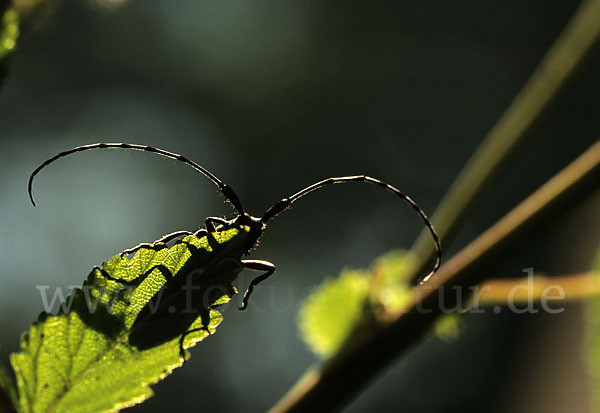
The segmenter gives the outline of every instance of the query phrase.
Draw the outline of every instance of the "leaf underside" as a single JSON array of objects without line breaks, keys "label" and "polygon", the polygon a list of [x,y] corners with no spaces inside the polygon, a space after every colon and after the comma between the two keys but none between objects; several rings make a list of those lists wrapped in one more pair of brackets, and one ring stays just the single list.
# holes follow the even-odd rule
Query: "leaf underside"
[{"label": "leaf underside", "polygon": [[[80,289],[76,289],[62,304],[57,315],[41,314],[39,319],[21,339],[21,352],[11,355],[11,362],[17,377],[19,397],[19,412],[94,412],[113,411],[141,402],[152,395],[150,385],[165,377],[182,364],[178,338],[141,351],[128,342],[131,327],[140,311],[167,281],[159,271],[155,270],[135,288],[124,288],[122,283],[105,278],[99,270],[93,270]],[[113,278],[132,281],[154,266],[161,264],[175,277],[191,255],[187,245],[176,243],[173,247],[156,250],[143,248],[132,258],[117,256],[102,264],[101,268]],[[189,348],[208,336],[208,332],[202,330],[186,336],[183,348]],[[210,303],[210,308],[228,302],[236,290],[232,285],[230,291],[224,291]],[[189,236],[183,240],[201,249],[212,251],[205,239]],[[222,320],[222,314],[211,308],[209,329],[213,333]],[[223,242],[235,235],[235,229],[217,234],[218,241]],[[190,328],[201,328],[202,324],[199,316]]]}]

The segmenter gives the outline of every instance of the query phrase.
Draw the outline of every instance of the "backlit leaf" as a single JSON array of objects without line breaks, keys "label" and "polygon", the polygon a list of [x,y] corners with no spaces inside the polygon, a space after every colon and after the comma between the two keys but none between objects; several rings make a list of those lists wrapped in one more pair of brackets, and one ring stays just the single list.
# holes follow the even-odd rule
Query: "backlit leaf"
[{"label": "backlit leaf", "polygon": [[[301,336],[313,352],[324,359],[336,353],[346,341],[354,339],[374,328],[377,321],[377,313],[394,312],[401,311],[410,300],[413,290],[408,278],[412,273],[414,262],[410,254],[403,250],[394,250],[377,259],[369,270],[343,270],[338,278],[325,280],[304,302],[299,314],[299,325]],[[456,338],[462,329],[462,317],[457,314],[449,314],[439,318],[433,329],[433,334],[446,341]]]},{"label": "backlit leaf", "polygon": [[[93,412],[112,411],[138,403],[153,394],[149,386],[166,376],[183,363],[179,350],[179,337],[141,351],[128,341],[131,327],[140,311],[165,283],[165,277],[156,269],[136,288],[124,288],[123,284],[105,277],[97,269],[90,273],[82,288],[75,290],[66,300],[57,315],[42,313],[39,319],[21,339],[21,352],[12,355],[11,361],[16,374],[19,397],[19,412]],[[146,271],[159,264],[164,265],[175,277],[191,255],[187,244],[176,244],[172,247],[158,250],[140,249],[132,259],[117,255],[100,267],[111,277],[127,281],[134,280]],[[229,289],[212,298],[211,307],[227,302],[236,291],[229,283]],[[187,336],[183,347],[188,348],[207,337],[208,333],[203,330]],[[205,239],[191,236],[183,240],[206,251],[212,250]],[[212,333],[222,320],[221,314],[211,308],[209,328]],[[235,235],[236,229],[216,234],[219,242],[224,242]],[[199,316],[193,323],[192,328],[202,327]]]}]

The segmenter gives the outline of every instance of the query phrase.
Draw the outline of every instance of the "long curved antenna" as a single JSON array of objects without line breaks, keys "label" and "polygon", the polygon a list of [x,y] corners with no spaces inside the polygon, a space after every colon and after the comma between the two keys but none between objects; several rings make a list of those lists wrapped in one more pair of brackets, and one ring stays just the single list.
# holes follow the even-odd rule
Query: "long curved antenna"
[{"label": "long curved antenna", "polygon": [[265,223],[291,206],[292,203],[315,190],[328,185],[353,182],[363,182],[377,185],[399,196],[413,208],[417,212],[424,222],[430,233],[435,243],[437,253],[435,263],[433,268],[429,274],[423,278],[421,282],[427,281],[440,268],[442,257],[442,252],[440,240],[432,224],[423,210],[408,195],[396,188],[380,180],[364,175],[359,175],[355,176],[333,177],[318,182],[309,186],[294,194],[288,198],[284,198],[275,204],[265,212],[260,221]]},{"label": "long curved antenna", "polygon": [[172,153],[161,149],[143,145],[123,143],[96,143],[94,144],[80,146],[60,153],[45,161],[39,166],[35,170],[31,175],[29,179],[28,188],[29,197],[33,205],[36,206],[34,198],[32,194],[32,184],[34,178],[42,169],[58,159],[74,153],[90,150],[112,148],[136,150],[155,153],[164,157],[173,159],[184,163],[209,178],[214,184],[218,186],[221,192],[240,214],[244,214],[244,210],[241,202],[233,189],[224,183],[208,170],[198,164],[179,154]]}]

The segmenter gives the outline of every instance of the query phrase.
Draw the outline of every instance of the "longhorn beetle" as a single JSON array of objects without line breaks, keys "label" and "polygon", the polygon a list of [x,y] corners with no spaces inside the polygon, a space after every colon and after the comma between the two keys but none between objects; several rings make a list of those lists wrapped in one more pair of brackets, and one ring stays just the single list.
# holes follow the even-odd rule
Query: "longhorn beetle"
[{"label": "longhorn beetle", "polygon": [[[184,337],[201,329],[208,331],[210,309],[217,306],[204,303],[194,305],[195,312],[181,311],[184,302],[187,298],[184,283],[193,283],[202,298],[214,288],[230,288],[242,268],[263,273],[251,280],[241,302],[240,310],[244,310],[255,287],[274,273],[275,265],[267,261],[243,259],[256,245],[266,227],[267,222],[290,207],[294,202],[315,190],[333,184],[360,182],[374,184],[397,195],[412,207],[425,223],[435,243],[437,253],[433,269],[423,280],[430,278],[438,269],[441,263],[441,247],[439,237],[424,211],[405,193],[380,180],[364,175],[333,177],[319,181],[274,204],[259,218],[248,214],[233,189],[203,167],[181,155],[148,146],[124,143],[97,143],[78,147],[60,153],[42,163],[31,175],[28,184],[28,191],[32,204],[36,205],[32,193],[33,179],[42,169],[58,159],[74,153],[95,149],[115,148],[137,150],[153,153],[182,162],[204,175],[213,182],[239,214],[231,220],[215,217],[206,218],[204,227],[195,232],[179,231],[165,235],[153,244],[143,243],[122,253],[131,254],[143,248],[154,249],[166,248],[166,243],[184,235],[192,235],[200,239],[205,238],[211,249],[201,249],[181,239],[175,242],[187,244],[191,255],[176,276],[161,264],[151,268],[132,281],[117,280],[96,266],[93,271],[100,271],[104,277],[123,284],[138,286],[153,270],[158,270],[167,281],[162,287],[140,311],[131,328],[129,342],[141,350],[161,344],[179,336],[180,354],[185,360]],[[199,312],[203,328],[189,329]],[[224,241],[220,240],[225,232],[230,236]]]}]

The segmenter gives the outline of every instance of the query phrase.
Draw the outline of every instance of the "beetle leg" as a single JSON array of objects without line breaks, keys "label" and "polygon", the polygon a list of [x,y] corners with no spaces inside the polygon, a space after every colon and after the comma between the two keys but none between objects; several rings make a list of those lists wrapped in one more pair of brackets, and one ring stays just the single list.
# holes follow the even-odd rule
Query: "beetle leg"
[{"label": "beetle leg", "polygon": [[179,344],[180,356],[185,362],[186,358],[186,355],[184,347],[184,341],[187,336],[193,333],[200,331],[206,331],[210,335],[212,334],[209,329],[210,319],[210,310],[205,310],[207,311],[202,311],[200,316],[203,326],[199,328],[195,328],[187,331],[180,337]]},{"label": "beetle leg", "polygon": [[219,217],[210,217],[206,218],[205,223],[206,229],[210,232],[216,232],[216,229],[215,224],[219,224],[224,226],[229,223],[227,220]]},{"label": "beetle leg", "polygon": [[193,235],[198,238],[202,238],[202,237],[207,235],[208,233],[208,231],[204,228],[200,228],[200,229],[196,231]]},{"label": "beetle leg", "polygon": [[121,257],[138,251],[138,250],[143,248],[152,249],[156,251],[163,249],[167,247],[166,245],[155,245],[159,243],[165,244],[180,236],[185,235],[192,235],[193,233],[189,231],[178,231],[168,234],[157,240],[153,244],[147,243],[142,243],[135,247],[126,250],[121,253]]},{"label": "beetle leg", "polygon": [[115,278],[110,275],[104,270],[98,267],[94,267],[92,271],[99,271],[103,277],[123,285],[130,286],[137,286],[143,282],[155,269],[159,271],[163,276],[167,282],[173,277],[172,273],[163,265],[159,264],[159,265],[154,266],[138,277],[129,281],[121,279]]},{"label": "beetle leg", "polygon": [[204,328],[197,328],[186,331],[180,338],[179,343],[179,350],[180,356],[184,361],[184,363],[187,359],[186,358],[186,354],[184,346],[184,340],[188,335],[198,331],[204,330]]},{"label": "beetle leg", "polygon": [[212,231],[210,228],[207,228],[206,232],[207,240],[212,249],[214,250],[218,249],[219,245],[220,245],[212,233],[216,231],[214,227],[207,218],[206,223],[207,227],[211,227],[212,227]]},{"label": "beetle leg", "polygon": [[[199,238],[206,236],[209,244],[213,250],[216,250],[220,245],[211,232],[205,228],[201,228],[193,234],[195,236]],[[183,243],[189,246],[191,250],[192,245],[183,241],[179,240],[176,244]],[[197,250],[196,246],[194,248]]]},{"label": "beetle leg", "polygon": [[174,245],[178,245],[182,244],[186,245],[186,246],[192,255],[196,254],[201,249],[189,242],[183,240],[179,240],[175,242]]},{"label": "beetle leg", "polygon": [[270,262],[261,260],[242,260],[241,263],[245,269],[260,271],[265,271],[265,272],[252,280],[249,285],[243,297],[241,305],[239,308],[241,310],[245,310],[247,306],[249,298],[252,293],[254,289],[258,284],[266,279],[275,272],[276,268],[275,265]]},{"label": "beetle leg", "polygon": [[[211,242],[214,242],[218,246],[218,242],[212,236],[204,227],[192,234],[192,235],[198,238],[201,238],[206,235],[210,246],[215,250],[215,246]],[[177,245],[182,244],[186,245],[190,251],[191,254],[193,255],[199,251],[199,248],[189,242],[182,240],[178,240],[172,245]],[[211,241],[211,237],[212,237],[212,241]]]}]

